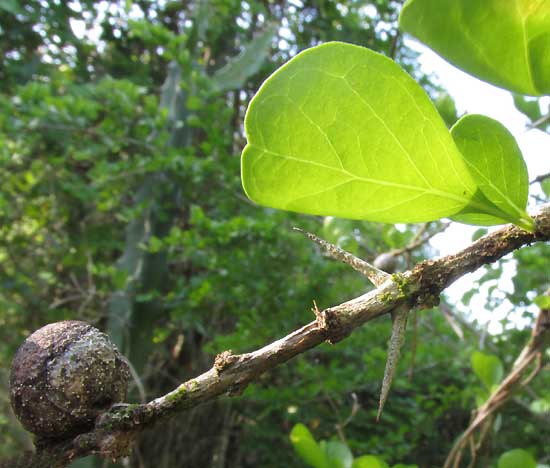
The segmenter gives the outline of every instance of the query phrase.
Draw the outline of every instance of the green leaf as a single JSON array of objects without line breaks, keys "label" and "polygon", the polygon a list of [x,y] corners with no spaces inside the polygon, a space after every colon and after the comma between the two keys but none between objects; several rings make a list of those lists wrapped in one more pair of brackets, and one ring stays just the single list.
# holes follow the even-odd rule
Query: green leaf
[{"label": "green leaf", "polygon": [[545,295],[541,295],[534,298],[533,301],[539,308],[544,309],[550,309],[550,296]]},{"label": "green leaf", "polygon": [[533,401],[529,406],[532,412],[536,413],[537,414],[546,414],[546,413],[550,414],[550,397],[548,398],[540,398],[538,399]]},{"label": "green leaf", "polygon": [[528,98],[522,95],[517,94],[513,94],[513,101],[516,108],[519,111],[529,118],[533,122],[534,122],[542,117],[539,103],[539,99]]},{"label": "green leaf", "polygon": [[537,96],[550,93],[550,3],[546,0],[516,0],[512,1],[492,0],[408,0],[401,11],[399,23],[401,29],[416,37],[454,65],[471,74],[490,83],[517,93]]},{"label": "green leaf", "polygon": [[522,449],[515,449],[506,452],[499,457],[497,466],[500,468],[536,468],[536,462],[530,453]]},{"label": "green leaf", "polygon": [[12,14],[12,15],[23,14],[24,11],[21,6],[19,1],[15,0],[0,0],[0,10],[2,10]]},{"label": "green leaf", "polygon": [[472,235],[472,241],[475,241],[487,234],[487,232],[488,232],[486,228],[479,228],[481,229],[477,229]]},{"label": "green leaf", "polygon": [[353,461],[353,456],[351,451],[347,445],[341,442],[336,440],[326,442],[324,446],[324,450],[330,466],[333,468],[351,468]]},{"label": "green leaf", "polygon": [[257,73],[265,60],[270,50],[273,38],[277,30],[276,25],[270,25],[260,34],[249,43],[245,45],[239,55],[229,60],[227,64],[215,72],[213,76],[213,80],[215,85],[219,91],[225,91],[233,89],[241,89],[248,78]]},{"label": "green leaf", "polygon": [[290,440],[295,450],[303,461],[314,468],[330,468],[329,462],[323,450],[319,446],[306,426],[298,422],[292,429],[290,435]]},{"label": "green leaf", "polygon": [[394,223],[429,221],[456,214],[469,204],[477,188],[443,121],[422,88],[393,61],[368,49],[344,43],[328,43],[302,52],[274,73],[263,85],[250,104],[245,120],[245,129],[248,141],[242,156],[242,180],[246,194],[257,203],[271,207],[306,213]]},{"label": "green leaf", "polygon": [[454,101],[452,97],[446,92],[441,92],[437,97],[434,102],[436,108],[439,113],[448,127],[450,127],[457,121],[458,117],[458,112]]},{"label": "green leaf", "polygon": [[491,390],[491,388],[502,380],[503,374],[503,367],[500,360],[497,356],[486,354],[475,350],[471,357],[471,360],[473,371],[482,382],[487,389]]},{"label": "green leaf", "polygon": [[365,455],[355,459],[353,463],[352,468],[389,468],[387,464],[381,459],[375,456],[369,455]]},{"label": "green leaf", "polygon": [[[482,115],[465,115],[450,130],[456,144],[462,153],[474,179],[480,190],[474,198],[472,205],[467,207],[460,213],[451,219],[470,224],[491,225],[511,222],[531,232],[534,232],[534,220],[524,211],[527,204],[529,183],[527,169],[520,150],[514,138],[506,128],[497,121]],[[488,214],[486,209],[479,210],[474,203],[484,205],[484,200],[488,200],[498,209],[492,214]]]},{"label": "green leaf", "polygon": [[543,179],[545,180],[541,181],[541,187],[543,191],[547,197],[550,197],[550,179]]}]

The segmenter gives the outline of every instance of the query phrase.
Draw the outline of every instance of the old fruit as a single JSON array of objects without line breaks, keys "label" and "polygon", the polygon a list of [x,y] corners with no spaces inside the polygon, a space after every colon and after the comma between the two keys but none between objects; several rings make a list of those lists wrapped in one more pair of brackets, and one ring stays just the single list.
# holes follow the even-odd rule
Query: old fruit
[{"label": "old fruit", "polygon": [[10,393],[12,406],[18,418],[26,429],[43,438],[65,438],[91,428],[95,417],[114,403],[124,401],[130,374],[128,363],[104,333],[86,323],[78,321],[63,321],[44,326],[28,337],[18,350],[13,360],[10,381]]}]

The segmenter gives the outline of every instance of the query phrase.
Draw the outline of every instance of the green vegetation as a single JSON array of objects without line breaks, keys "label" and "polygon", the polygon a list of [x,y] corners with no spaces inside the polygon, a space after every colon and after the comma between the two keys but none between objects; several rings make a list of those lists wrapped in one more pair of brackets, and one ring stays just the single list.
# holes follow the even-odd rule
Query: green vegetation
[{"label": "green vegetation", "polygon": [[[390,0],[371,2],[222,0],[181,2],[89,1],[0,1],[0,359],[0,460],[30,447],[31,441],[9,412],[8,366],[20,342],[43,324],[70,318],[88,321],[108,333],[131,363],[136,375],[129,392],[132,405],[164,394],[210,367],[216,353],[229,349],[236,353],[251,351],[310,321],[312,300],[322,309],[362,294],[369,288],[364,279],[344,265],[321,256],[292,226],[316,233],[371,262],[382,252],[398,251],[442,229],[441,217],[451,216],[464,222],[512,222],[532,230],[526,211],[528,181],[522,157],[506,129],[485,117],[468,116],[457,122],[455,104],[433,79],[423,74],[397,28],[401,2]],[[439,467],[470,420],[471,413],[510,369],[527,340],[548,286],[549,244],[536,244],[484,269],[457,305],[443,297],[441,308],[414,314],[381,423],[375,421],[391,323],[389,317],[369,323],[335,346],[323,345],[260,377],[238,398],[206,404],[144,432],[128,463],[136,467],[303,467],[311,463],[295,446],[296,426],[332,465],[339,459],[347,466]],[[507,468],[524,459],[548,464],[550,375],[543,372],[498,413],[478,454],[477,466]],[[544,29],[549,15],[529,15],[528,32],[532,82],[525,84],[514,66],[501,62],[502,76],[478,75],[517,93],[539,95],[548,92]],[[271,154],[301,154],[317,166],[271,155],[247,167],[260,153],[249,142],[244,159],[244,185],[252,198],[271,207],[354,219],[326,218],[256,206],[244,196],[239,176],[240,154],[246,144],[244,133]],[[480,290],[502,331],[493,335],[471,317],[470,300]],[[398,255],[399,271],[437,254],[426,241]],[[441,53],[446,52],[414,31],[417,0],[407,2],[400,24]],[[482,54],[499,60],[504,52],[513,56],[516,42],[488,41]],[[293,73],[295,88],[284,91],[303,106],[304,115],[283,99],[269,103]],[[535,121],[544,116],[538,101],[516,97],[516,103]],[[540,203],[550,201],[548,179],[529,186]],[[76,468],[104,467],[101,459],[92,456],[73,463]],[[381,182],[375,197],[365,190],[368,171]],[[380,148],[401,161],[389,170],[380,158]],[[486,179],[486,167],[502,165],[503,177]],[[501,279],[506,264],[516,266],[511,286]],[[356,59],[362,63],[350,76],[350,87],[341,77]],[[438,18],[447,21],[450,8],[437,1]],[[329,139],[345,162],[346,174],[340,169]],[[479,141],[501,152],[475,152]],[[470,139],[473,129],[484,128],[484,140]],[[430,221],[420,226],[371,223]],[[401,192],[385,187],[405,181],[408,187]],[[449,36],[463,29],[440,23]],[[358,154],[370,159],[375,166],[365,169]],[[430,124],[425,132],[418,126],[424,117]],[[457,64],[474,73],[479,65]],[[310,59],[317,71],[303,72]],[[324,99],[313,87],[326,87]],[[330,186],[324,197],[311,195]],[[358,132],[369,125],[369,138]],[[405,202],[408,210],[393,206]]]}]

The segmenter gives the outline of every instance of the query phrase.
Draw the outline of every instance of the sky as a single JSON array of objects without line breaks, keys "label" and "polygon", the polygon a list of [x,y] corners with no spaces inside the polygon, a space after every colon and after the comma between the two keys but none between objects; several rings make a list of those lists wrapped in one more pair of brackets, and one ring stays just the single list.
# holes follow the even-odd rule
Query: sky
[{"label": "sky", "polygon": [[[517,140],[527,164],[530,180],[550,171],[550,135],[535,129],[526,130],[528,119],[515,108],[511,93],[481,81],[461,71],[448,63],[431,50],[412,40],[406,44],[413,49],[421,52],[419,59],[423,71],[436,75],[438,81],[454,99],[459,114],[466,113],[484,114],[497,120],[507,127]],[[525,318],[521,318],[521,311],[515,310],[507,301],[491,314],[485,307],[488,284],[471,300],[469,308],[458,306],[458,309],[486,326],[490,333],[498,333],[503,329],[499,321],[507,315],[517,327],[530,325]],[[442,256],[451,254],[471,244],[472,235],[479,227],[453,223],[446,231],[432,239],[432,244]],[[472,287],[472,282],[481,276],[482,270],[465,276],[445,290],[451,303],[458,303],[464,293]],[[499,281],[499,289],[512,291],[512,278],[515,273],[515,262],[507,262],[502,276]],[[548,113],[550,97],[543,97],[540,104]],[[540,194],[538,185],[530,187],[532,191]]]}]

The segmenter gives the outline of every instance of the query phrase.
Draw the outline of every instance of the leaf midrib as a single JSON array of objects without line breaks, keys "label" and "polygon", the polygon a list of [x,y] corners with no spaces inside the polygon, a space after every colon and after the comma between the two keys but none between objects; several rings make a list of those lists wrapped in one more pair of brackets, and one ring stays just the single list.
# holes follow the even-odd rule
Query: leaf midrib
[{"label": "leaf midrib", "polygon": [[486,182],[486,185],[488,185],[492,188],[508,203],[510,207],[514,209],[518,215],[522,216],[524,214],[524,210],[520,209],[516,204],[495,185],[481,172],[469,161],[465,160],[466,164],[468,165],[470,169],[476,172],[480,177],[482,179]]},{"label": "leaf midrib", "polygon": [[523,50],[525,65],[527,70],[527,74],[531,89],[538,91],[538,89],[534,82],[533,75],[532,77],[531,61],[529,55],[526,22],[529,14],[522,15],[518,2],[516,0],[515,4],[517,9],[518,16],[521,18],[521,29],[523,40]]},{"label": "leaf midrib", "polygon": [[358,176],[346,170],[330,166],[314,161],[302,159],[292,156],[279,153],[252,144],[248,144],[251,148],[255,148],[261,151],[256,162],[260,160],[266,153],[273,156],[319,167],[332,171],[344,174],[349,177],[348,181],[355,180],[382,186],[397,188],[433,195],[455,201],[459,201],[465,205],[470,205],[482,208],[485,212],[487,207],[476,203],[470,198],[460,196],[452,193],[434,189],[423,188],[421,187],[403,184]]}]

